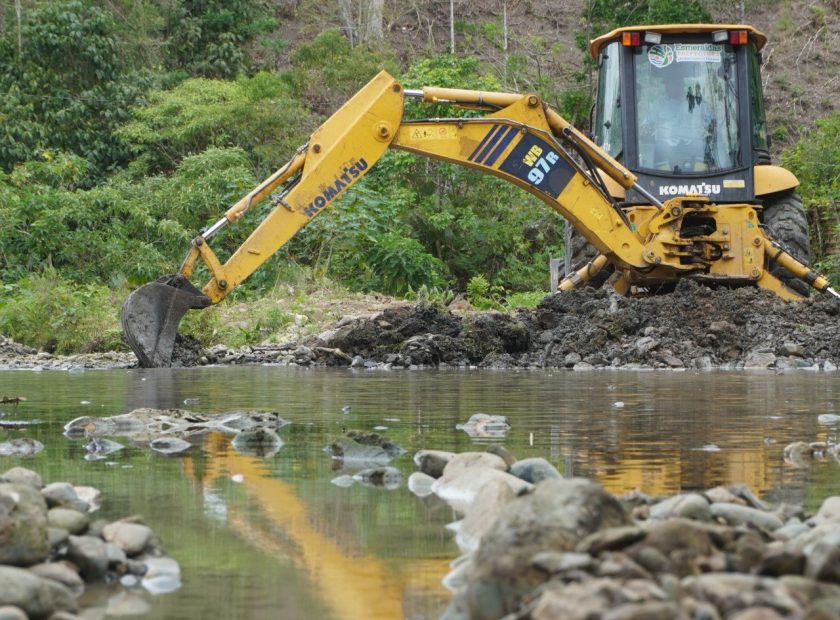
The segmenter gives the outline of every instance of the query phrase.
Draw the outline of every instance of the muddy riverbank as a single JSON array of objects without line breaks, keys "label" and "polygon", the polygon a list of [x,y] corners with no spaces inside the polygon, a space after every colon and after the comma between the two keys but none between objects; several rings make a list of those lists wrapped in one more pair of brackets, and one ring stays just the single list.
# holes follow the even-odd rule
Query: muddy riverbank
[{"label": "muddy riverbank", "polygon": [[[804,302],[784,302],[770,293],[754,289],[714,290],[686,280],[672,294],[643,298],[623,298],[605,290],[583,290],[545,298],[535,309],[504,314],[493,312],[457,312],[425,304],[396,303],[374,314],[349,314],[316,335],[301,337],[280,344],[266,343],[235,349],[220,345],[205,347],[193,340],[182,339],[175,350],[174,365],[182,366],[217,364],[264,364],[403,368],[433,366],[504,368],[565,368],[584,370],[593,368],[796,369],[834,371],[840,363],[840,302],[819,294]],[[49,355],[0,338],[0,368],[65,369],[131,367],[137,363],[131,353],[119,352],[62,357]]]}]

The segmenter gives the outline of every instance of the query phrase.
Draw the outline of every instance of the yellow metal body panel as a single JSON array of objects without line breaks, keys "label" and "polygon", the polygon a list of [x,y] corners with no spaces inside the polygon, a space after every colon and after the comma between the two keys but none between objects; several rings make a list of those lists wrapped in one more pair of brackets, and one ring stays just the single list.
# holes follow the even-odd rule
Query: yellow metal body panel
[{"label": "yellow metal body panel", "polygon": [[797,178],[793,173],[782,167],[771,165],[754,166],[754,180],[755,196],[761,196],[783,191],[793,189],[800,184]]}]

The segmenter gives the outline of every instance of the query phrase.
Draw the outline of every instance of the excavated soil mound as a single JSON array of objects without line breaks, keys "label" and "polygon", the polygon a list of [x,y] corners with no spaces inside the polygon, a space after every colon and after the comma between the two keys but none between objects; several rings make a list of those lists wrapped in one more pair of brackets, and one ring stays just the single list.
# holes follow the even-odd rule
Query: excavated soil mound
[{"label": "excavated soil mound", "polygon": [[765,291],[750,288],[713,290],[686,279],[671,294],[640,298],[623,298],[605,289],[579,291],[547,297],[533,310],[507,314],[489,312],[458,316],[428,305],[397,305],[371,317],[345,317],[328,331],[292,345],[215,352],[210,361],[221,363],[293,363],[301,365],[403,366],[422,365],[471,365],[496,368],[523,367],[564,367],[582,369],[591,367],[656,368],[798,368],[834,370],[840,361],[840,302],[820,294],[804,302],[786,302]]}]

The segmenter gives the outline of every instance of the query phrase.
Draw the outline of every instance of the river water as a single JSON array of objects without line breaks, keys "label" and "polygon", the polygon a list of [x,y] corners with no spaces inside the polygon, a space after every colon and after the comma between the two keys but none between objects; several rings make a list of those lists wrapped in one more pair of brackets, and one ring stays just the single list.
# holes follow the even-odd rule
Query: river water
[{"label": "river water", "polygon": [[[25,396],[19,405],[0,405],[6,420],[41,420],[23,430],[0,430],[0,438],[33,436],[47,447],[31,459],[0,458],[0,472],[18,464],[38,471],[46,481],[64,480],[100,488],[107,498],[101,512],[106,519],[141,513],[182,567],[183,588],[171,594],[126,596],[121,588],[92,588],[84,601],[111,616],[133,610],[138,618],[333,618],[339,620],[437,617],[450,597],[440,582],[458,551],[445,525],[455,519],[452,510],[434,498],[418,499],[403,486],[393,491],[362,486],[340,487],[330,481],[345,473],[322,449],[346,429],[379,430],[408,451],[392,463],[407,476],[414,470],[411,455],[422,447],[464,452],[500,442],[518,457],[544,456],[566,475],[593,477],[615,494],[637,489],[655,496],[743,481],[766,500],[802,503],[814,511],[824,497],[840,492],[840,464],[831,459],[800,468],[783,462],[782,449],[790,441],[836,441],[839,426],[825,416],[840,413],[840,377],[831,373],[614,372],[364,371],[262,367],[70,372],[0,372],[0,396]],[[239,410],[276,410],[291,423],[278,431],[285,445],[269,459],[242,455],[232,448],[228,435],[210,434],[184,457],[168,458],[133,444],[97,462],[85,460],[84,441],[63,437],[63,424],[80,415],[118,415],[137,407],[177,407],[212,413]],[[454,427],[478,412],[506,415],[512,428],[504,438],[474,438]]]}]

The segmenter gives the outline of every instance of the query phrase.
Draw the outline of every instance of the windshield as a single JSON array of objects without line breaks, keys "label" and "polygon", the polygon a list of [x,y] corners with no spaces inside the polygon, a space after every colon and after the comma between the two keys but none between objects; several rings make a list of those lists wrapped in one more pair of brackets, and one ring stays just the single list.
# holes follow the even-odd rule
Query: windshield
[{"label": "windshield", "polygon": [[676,43],[639,46],[634,51],[635,86],[637,101],[638,167],[675,173],[709,173],[737,167],[740,163],[738,132],[736,56],[731,45],[702,43],[695,44]]}]

